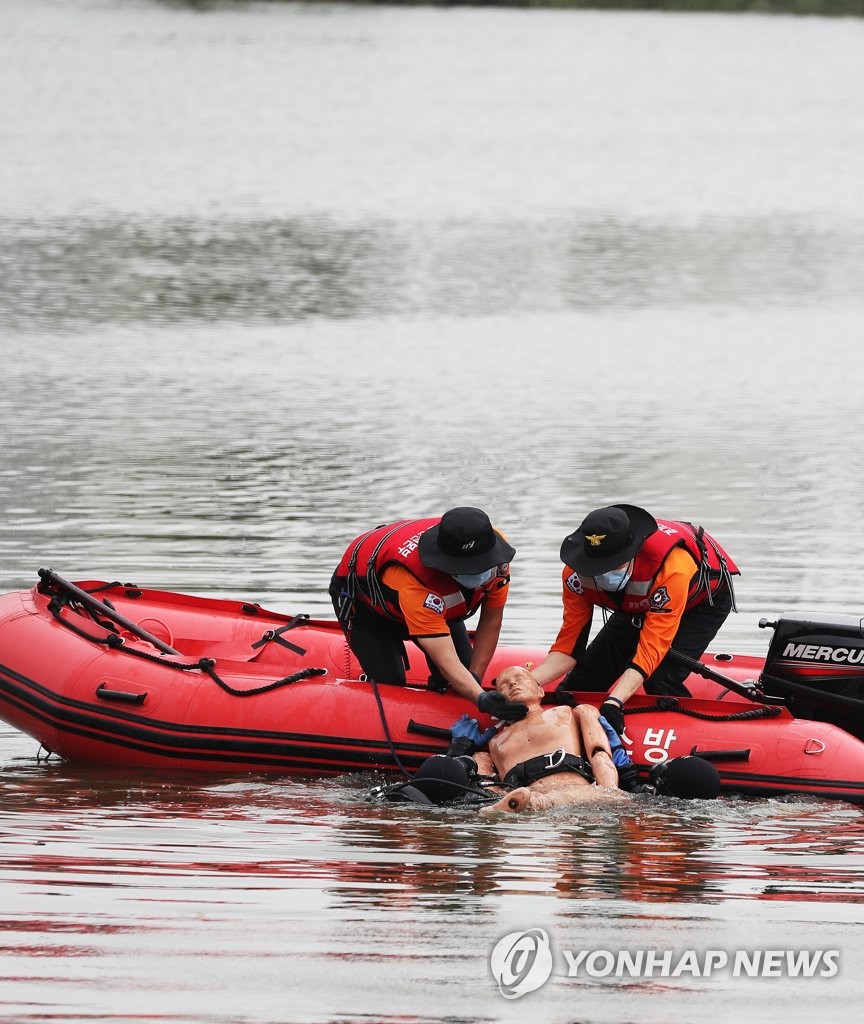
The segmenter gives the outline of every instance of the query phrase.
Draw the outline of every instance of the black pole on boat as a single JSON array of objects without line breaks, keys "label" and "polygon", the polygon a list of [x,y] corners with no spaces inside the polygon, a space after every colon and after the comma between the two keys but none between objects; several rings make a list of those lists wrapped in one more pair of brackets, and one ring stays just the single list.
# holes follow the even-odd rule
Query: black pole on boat
[{"label": "black pole on boat", "polygon": [[668,654],[691,669],[695,673],[725,686],[730,690],[742,696],[755,703],[770,705],[786,705],[786,700],[782,697],[772,697],[761,693],[757,696],[752,689],[733,679],[708,667],[702,662],[670,647]]},{"label": "black pole on boat", "polygon": [[411,718],[407,725],[406,732],[421,734],[448,740],[452,739],[451,731],[448,729],[416,722]]},{"label": "black pole on boat", "polygon": [[97,599],[91,594],[65,579],[50,569],[40,568],[38,574],[41,580],[72,595],[82,604],[119,625],[164,653],[182,657],[181,653],[147,631],[138,624],[122,615],[109,605]]}]

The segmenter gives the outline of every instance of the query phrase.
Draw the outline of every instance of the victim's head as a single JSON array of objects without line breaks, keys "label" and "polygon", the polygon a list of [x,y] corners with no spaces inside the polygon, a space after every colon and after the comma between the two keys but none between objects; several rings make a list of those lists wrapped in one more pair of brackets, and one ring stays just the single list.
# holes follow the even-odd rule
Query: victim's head
[{"label": "victim's head", "polygon": [[540,704],[544,691],[533,675],[521,666],[512,666],[503,670],[498,676],[495,683],[496,690],[512,702],[531,704]]}]

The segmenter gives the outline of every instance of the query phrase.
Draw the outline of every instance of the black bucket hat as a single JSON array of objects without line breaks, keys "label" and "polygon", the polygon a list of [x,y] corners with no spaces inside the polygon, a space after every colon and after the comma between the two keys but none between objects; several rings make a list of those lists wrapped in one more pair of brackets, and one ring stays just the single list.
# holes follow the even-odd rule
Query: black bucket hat
[{"label": "black bucket hat", "polygon": [[424,565],[451,574],[474,574],[511,561],[516,551],[493,527],[486,513],[475,507],[459,507],[447,511],[441,518],[440,523],[424,531],[420,538],[418,548],[420,558]]},{"label": "black bucket hat", "polygon": [[563,541],[560,553],[561,560],[578,573],[587,576],[597,576],[616,568],[626,562],[638,552],[645,540],[657,530],[657,522],[651,514],[637,506],[621,504],[597,509],[589,513],[581,525]]}]

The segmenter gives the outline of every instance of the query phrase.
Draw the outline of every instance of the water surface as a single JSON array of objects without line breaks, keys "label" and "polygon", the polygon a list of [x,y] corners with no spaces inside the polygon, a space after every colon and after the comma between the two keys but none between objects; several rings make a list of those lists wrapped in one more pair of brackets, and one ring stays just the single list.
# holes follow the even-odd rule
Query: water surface
[{"label": "water surface", "polygon": [[[518,549],[504,640],[548,645],[559,625],[558,545],[590,508],[616,500],[642,503],[658,515],[704,522],[742,565],[738,605],[712,649],[764,653],[768,639],[756,622],[789,609],[862,614],[862,259],[862,23],[777,17],[249,3],[200,8],[141,0],[6,0],[0,12],[0,338],[5,386],[0,392],[0,591],[30,587],[41,564],[73,579],[98,578],[260,601],[278,610],[329,613],[326,583],[347,541],[374,523],[470,503],[486,508]],[[856,1020],[864,947],[859,920],[864,856],[860,809],[842,803],[790,800],[636,804],[502,821],[366,803],[371,778],[310,780],[129,774],[39,761],[35,742],[0,725],[0,1016],[5,1021],[337,1022],[350,1021],[693,1021]],[[561,950],[840,950],[836,978],[567,978]],[[524,1000],[505,1001],[489,972],[489,952],[505,933],[546,928],[557,955],[554,977]]]}]

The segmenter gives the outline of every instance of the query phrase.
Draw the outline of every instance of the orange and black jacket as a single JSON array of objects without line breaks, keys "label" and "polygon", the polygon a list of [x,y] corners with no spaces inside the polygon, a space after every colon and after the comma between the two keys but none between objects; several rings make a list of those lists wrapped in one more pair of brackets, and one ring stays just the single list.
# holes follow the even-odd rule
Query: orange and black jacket
[{"label": "orange and black jacket", "polygon": [[658,520],[658,530],[647,538],[635,557],[632,574],[622,592],[612,594],[603,590],[594,577],[581,575],[566,565],[562,573],[564,621],[552,649],[578,659],[587,644],[594,606],[643,617],[639,642],[632,664],[646,679],[657,668],[672,644],[684,613],[704,601],[711,601],[719,588],[726,586],[732,591],[732,576],[740,573],[737,566],[716,541],[700,527],[686,522]]},{"label": "orange and black jacket", "polygon": [[381,526],[358,537],[348,546],[336,571],[337,576],[346,580],[346,586],[354,598],[381,616],[405,623],[411,636],[426,637],[446,634],[449,630],[446,624],[471,617],[485,602],[491,607],[503,606],[506,601],[509,581],[509,566],[500,567],[497,575],[484,587],[473,590],[461,588],[451,575],[423,565],[418,552],[419,539],[423,532],[441,521],[437,518],[407,520]]}]

